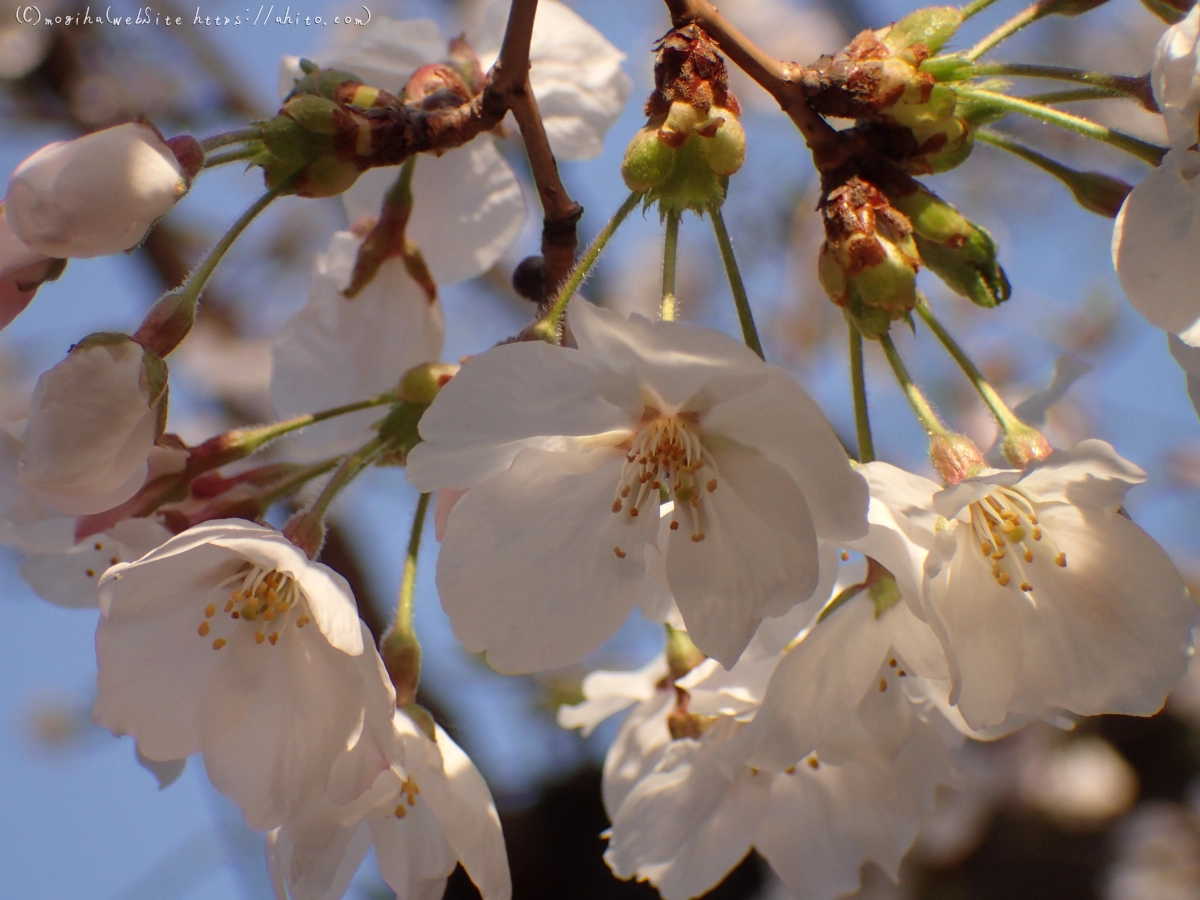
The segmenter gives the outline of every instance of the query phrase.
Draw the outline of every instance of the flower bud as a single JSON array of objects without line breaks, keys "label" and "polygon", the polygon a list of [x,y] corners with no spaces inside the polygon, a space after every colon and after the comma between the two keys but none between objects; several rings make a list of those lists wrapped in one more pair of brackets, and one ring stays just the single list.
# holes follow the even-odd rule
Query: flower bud
[{"label": "flower bud", "polygon": [[448,46],[448,52],[445,62],[456,71],[471,96],[480,93],[485,88],[487,74],[472,46],[461,36],[450,39]]},{"label": "flower bud", "polygon": [[0,202],[0,331],[4,328],[29,305],[41,284],[58,278],[65,268],[67,260],[50,258],[33,250],[18,239],[12,231],[3,214],[4,203]]},{"label": "flower bud", "polygon": [[49,506],[72,515],[100,512],[117,506],[135,495],[147,478],[149,455],[165,425],[167,405],[167,369],[162,360],[122,334],[98,333],[76,344],[64,360],[38,378],[29,418],[22,440],[24,445],[17,479]]},{"label": "flower bud", "polygon": [[14,234],[31,249],[46,256],[59,258],[100,256],[125,251],[138,245],[155,222],[167,213],[188,190],[190,179],[173,150],[150,124],[133,122],[92,133],[71,141],[47,145],[20,164],[10,178],[3,212]]},{"label": "flower bud", "polygon": [[917,304],[916,275],[920,261],[910,224],[906,216],[891,205],[885,195],[871,184],[855,176],[826,195],[821,205],[826,237],[818,262],[818,276],[833,301],[847,310],[865,336],[876,337],[885,332],[891,320],[907,314]]},{"label": "flower bud", "polygon": [[991,236],[983,229],[971,223],[954,208],[919,184],[913,193],[892,198],[893,205],[907,215],[912,224],[921,261],[953,290],[981,306],[990,308],[1008,299],[1011,291],[1006,275],[997,260],[997,249]]},{"label": "flower bud", "polygon": [[1194,0],[1141,0],[1142,5],[1169,25],[1175,25],[1184,19],[1194,4]]},{"label": "flower bud", "polygon": [[952,38],[962,24],[961,9],[953,6],[921,8],[895,23],[882,37],[882,41],[891,53],[896,54],[908,51],[914,55],[922,54],[927,57],[936,54],[947,41]]},{"label": "flower bud", "polygon": [[705,654],[699,650],[691,640],[687,632],[667,625],[666,660],[672,681],[682,678],[706,659]]},{"label": "flower bud", "polygon": [[441,390],[457,373],[460,367],[453,363],[432,362],[422,364],[409,369],[402,377],[397,390],[397,396],[401,401],[417,405],[430,405]]},{"label": "flower bud", "polygon": [[1108,0],[1042,0],[1040,12],[1044,15],[1059,15],[1069,17],[1077,16],[1090,11],[1108,2]]},{"label": "flower bud", "polygon": [[410,631],[394,628],[380,640],[380,654],[386,669],[396,690],[396,703],[399,708],[414,704],[421,671],[421,650],[420,643]]},{"label": "flower bud", "polygon": [[401,95],[403,103],[425,110],[458,107],[469,101],[472,95],[470,90],[457,70],[444,63],[433,63],[419,67],[404,86]]},{"label": "flower bud", "polygon": [[932,464],[947,486],[953,486],[987,467],[987,463],[977,445],[969,438],[964,435],[951,433],[935,434],[930,437],[930,456]]},{"label": "flower bud", "polygon": [[1039,430],[1023,423],[1007,425],[1001,440],[1001,450],[1006,459],[1016,468],[1023,468],[1032,462],[1044,459],[1054,450],[1049,442]]}]

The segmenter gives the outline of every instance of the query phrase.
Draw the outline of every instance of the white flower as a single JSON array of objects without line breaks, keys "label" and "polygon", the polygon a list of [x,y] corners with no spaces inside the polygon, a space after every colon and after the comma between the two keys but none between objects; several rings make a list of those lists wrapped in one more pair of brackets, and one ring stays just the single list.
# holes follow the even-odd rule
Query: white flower
[{"label": "white flower", "polygon": [[1153,94],[1166,123],[1170,144],[1173,149],[1183,150],[1196,144],[1200,122],[1200,53],[1197,48],[1200,37],[1200,10],[1194,7],[1185,18],[1165,31],[1156,47],[1151,78]]},{"label": "white flower", "polygon": [[101,583],[102,618],[97,631],[98,688],[94,711],[96,722],[118,734],[133,734],[144,757],[167,762],[201,751],[212,783],[242,808],[251,827],[272,828],[322,797],[333,762],[358,738],[368,709],[378,709],[386,689],[380,675],[381,665],[345,580],[326,566],[312,562],[277,531],[241,520],[216,520],[188,529],[137,561],[110,567]]},{"label": "white flower", "polygon": [[29,418],[22,439],[24,446],[18,473],[19,481],[47,506],[72,515],[95,513],[112,508],[132,497],[145,482],[149,468],[147,461],[165,419],[167,397],[165,365],[129,338],[120,335],[96,335],[73,347],[64,360],[39,377],[33,396]]},{"label": "white flower", "polygon": [[632,610],[647,576],[646,548],[659,540],[660,490],[675,502],[662,552],[666,580],[695,645],[728,666],[735,662],[764,618],[782,615],[812,594],[819,580],[817,537],[847,541],[865,532],[866,489],[813,400],[789,376],[726,335],[690,324],[628,319],[576,299],[568,315],[579,350],[533,342],[502,345],[470,360],[438,396],[419,424],[424,441],[409,456],[408,479],[421,490],[470,488],[449,514],[438,564],[438,589],[456,634],[470,652],[487,651],[490,664],[505,673],[551,668],[576,662],[614,633]]},{"label": "white flower", "polygon": [[10,178],[3,211],[15,235],[32,249],[49,257],[91,257],[121,252],[136,247],[156,221],[167,213],[188,190],[188,179],[175,155],[152,126],[136,122],[112,127],[73,140],[47,145],[19,165]]},{"label": "white flower", "polygon": [[1200,277],[1200,255],[1194,253],[1200,234],[1200,151],[1171,149],[1160,166],[1151,170],[1131,192],[1123,204],[1115,222],[1112,249],[1114,263],[1122,288],[1132,304],[1150,323],[1193,344],[1200,344],[1200,297],[1194,288]]},{"label": "white flower", "polygon": [[[949,780],[950,770],[945,742],[899,688],[881,694],[873,683],[859,708],[842,707],[837,741],[827,741],[801,764],[773,773],[747,765],[747,738],[778,656],[722,670],[710,659],[674,683],[659,681],[648,696],[649,678],[665,667],[659,658],[639,673],[593,673],[586,703],[560,711],[560,721],[590,723],[622,693],[640,701],[623,724],[605,762],[604,792],[612,823],[606,860],[618,877],[651,881],[666,900],[696,897],[710,890],[754,846],[797,897],[824,900],[858,888],[860,866],[872,860],[892,876],[915,835],[922,812],[930,806],[936,786]],[[866,613],[864,628],[874,627],[872,605],[859,600]],[[856,606],[853,600],[830,618],[846,617]],[[837,669],[845,663],[834,656],[824,662]],[[897,739],[883,746],[881,735]]]},{"label": "white flower", "polygon": [[[488,270],[519,234],[526,217],[524,197],[516,177],[489,135],[483,135],[438,157],[424,153],[415,163],[412,212],[405,233],[421,250],[435,282],[441,286],[472,278]],[[531,46],[530,79],[544,117],[551,148],[560,159],[587,159],[599,154],[604,134],[617,118],[632,87],[620,64],[625,57],[596,30],[558,0],[544,0],[538,7]],[[372,85],[398,94],[417,67],[445,59],[448,47],[435,23],[427,20],[400,21],[378,16],[350,44],[317,60],[324,66],[352,72]],[[350,222],[378,216],[383,196],[397,178],[398,167],[370,169],[342,196]],[[486,13],[484,26],[474,43],[485,66],[493,61],[503,33],[508,4],[502,2]],[[281,94],[286,95],[300,74],[297,57],[284,57],[280,75]]]},{"label": "white flower", "polygon": [[41,283],[46,280],[57,261],[37,252],[17,238],[3,213],[4,204],[0,201],[0,331],[4,328],[23,311],[33,297]]},{"label": "white flower", "polygon": [[447,878],[460,861],[485,900],[510,900],[512,892],[504,842],[498,815],[486,784],[469,758],[440,727],[434,726],[434,736],[428,734],[404,711],[396,710],[389,734],[373,735],[366,731],[357,746],[336,763],[327,798],[268,835],[268,859],[279,900],[335,900],[344,894],[354,873],[373,843],[381,875],[399,897],[433,900],[443,895]]},{"label": "white flower", "polygon": [[871,486],[903,483],[908,497],[879,495],[897,521],[897,540],[911,534],[916,544],[928,545],[930,509],[942,516],[925,565],[924,609],[945,650],[955,686],[950,699],[973,730],[1006,727],[1063,710],[1080,715],[1111,713],[1146,715],[1156,712],[1187,667],[1198,613],[1165,551],[1119,511],[1125,491],[1146,476],[1102,442],[1089,439],[1068,451],[1060,450],[1024,471],[990,469],[946,490],[926,480],[923,498],[918,477],[875,463]]},{"label": "white flower", "polygon": [[[430,297],[406,271],[404,261],[397,256],[384,261],[377,274],[354,299],[340,293],[348,284],[361,241],[348,231],[335,233],[327,251],[317,258],[308,304],[288,322],[272,349],[271,396],[277,415],[284,418],[363,400],[375,394],[396,389],[402,375],[413,366],[440,359],[444,337],[444,321],[440,301]],[[352,440],[382,413],[369,409],[320,423],[300,435],[302,442],[324,446]]]},{"label": "white flower", "polygon": [[1168,335],[1170,352],[1176,361],[1185,372],[1188,393],[1195,410],[1200,416],[1200,347],[1191,345],[1174,335]]}]

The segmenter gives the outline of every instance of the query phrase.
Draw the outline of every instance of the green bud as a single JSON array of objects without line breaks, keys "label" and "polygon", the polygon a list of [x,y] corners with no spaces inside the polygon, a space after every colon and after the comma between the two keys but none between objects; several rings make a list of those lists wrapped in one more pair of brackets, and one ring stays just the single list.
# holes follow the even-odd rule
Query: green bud
[{"label": "green bud", "polygon": [[891,203],[908,217],[916,233],[929,240],[942,244],[960,246],[968,240],[976,230],[954,207],[923,187],[919,187],[916,192],[905,196],[890,196]]},{"label": "green bud", "polygon": [[1090,11],[1108,2],[1108,0],[1042,0],[1042,11],[1044,15],[1059,15],[1069,17],[1077,16]]},{"label": "green bud", "polygon": [[[333,69],[316,69],[295,82],[295,86],[289,95],[289,99],[304,94],[320,96],[330,100],[334,99],[337,89],[342,85],[348,83],[363,83],[363,79],[356,75],[345,71]],[[307,60],[302,60],[302,67]]]},{"label": "green bud", "polygon": [[638,132],[628,145],[622,167],[622,174],[626,184],[632,192],[645,193],[663,183],[669,176],[674,166],[677,151],[658,136],[658,126],[648,125]]},{"label": "green bud", "polygon": [[1115,218],[1132,188],[1128,183],[1102,173],[1092,171],[1064,173],[1061,178],[1071,191],[1077,202],[1085,209],[1108,218]]},{"label": "green bud", "polygon": [[701,150],[711,169],[718,177],[728,177],[738,171],[744,163],[746,146],[746,140],[744,130],[738,118],[730,113],[726,113],[724,120],[710,138],[703,138],[700,144]]},{"label": "green bud", "polygon": [[421,650],[420,643],[410,631],[394,628],[381,639],[379,648],[381,657],[396,691],[396,703],[399,708],[415,703],[416,694],[421,672]]},{"label": "green bud", "polygon": [[460,367],[450,363],[435,362],[418,365],[408,370],[402,377],[397,390],[398,398],[407,403],[427,406],[432,403],[440,391],[457,373]]},{"label": "green bud", "polygon": [[726,179],[715,174],[705,156],[701,143],[705,139],[695,134],[688,136],[676,154],[675,163],[668,178],[645,194],[647,203],[656,203],[664,214],[669,211],[681,212],[690,209],[700,214],[712,206],[722,206],[725,197]]},{"label": "green bud", "polygon": [[881,237],[877,238],[879,245],[885,253],[882,259],[863,268],[849,279],[852,285],[865,305],[895,312],[903,312],[913,309],[916,303],[916,277],[919,257],[916,245],[911,235],[906,235],[898,242]]},{"label": "green bud", "polygon": [[883,43],[894,55],[916,45],[923,45],[929,55],[937,53],[946,42],[957,32],[963,21],[960,8],[951,6],[925,8],[917,10],[895,23],[882,39]]},{"label": "green bud", "polygon": [[405,402],[401,402],[392,406],[387,415],[374,426],[382,438],[387,439],[389,446],[389,461],[402,465],[406,463],[408,452],[422,441],[418,429],[419,421],[428,406]]},{"label": "green bud", "polygon": [[996,260],[994,242],[979,228],[980,238],[956,248],[933,242],[917,234],[916,241],[923,264],[937,275],[953,291],[969,299],[980,307],[993,308],[1010,297],[1011,288],[1003,269]]}]

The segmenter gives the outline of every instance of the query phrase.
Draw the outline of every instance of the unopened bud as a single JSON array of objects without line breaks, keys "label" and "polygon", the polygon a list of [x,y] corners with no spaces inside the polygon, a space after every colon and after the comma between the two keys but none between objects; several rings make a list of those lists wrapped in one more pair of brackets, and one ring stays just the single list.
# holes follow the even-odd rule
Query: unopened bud
[{"label": "unopened bud", "polygon": [[884,322],[907,313],[916,306],[916,274],[919,267],[919,258],[908,218],[891,205],[885,195],[871,184],[855,176],[826,195],[821,205],[826,237],[818,262],[818,273],[822,284],[836,304],[849,310],[854,319],[864,318],[869,309],[883,310],[887,317],[869,316],[880,321],[863,321],[864,335],[877,337]]},{"label": "unopened bud", "polygon": [[333,100],[340,87],[347,84],[363,85],[363,79],[356,75],[342,70],[317,68],[311,61],[302,59],[300,63],[301,69],[306,73],[304,77],[296,81],[293,89],[287,99],[306,94],[318,96]]},{"label": "unopened bud", "polygon": [[287,522],[282,530],[282,534],[293,544],[300,549],[311,559],[316,559],[325,541],[327,531],[323,518],[308,511],[304,511],[296,514]]},{"label": "unopened bud", "polygon": [[321,135],[335,135],[343,127],[347,116],[336,103],[326,98],[314,95],[301,95],[288,100],[281,109],[281,113],[287,116],[300,125],[304,130]]},{"label": "unopened bud", "polygon": [[412,631],[394,628],[381,639],[379,648],[382,660],[396,690],[396,705],[402,707],[415,703],[417,688],[420,680],[421,664],[421,646]]},{"label": "unopened bud", "polygon": [[1023,468],[1030,463],[1046,458],[1054,450],[1049,442],[1039,430],[1023,423],[1016,425],[1007,425],[1001,443],[1001,450],[1007,460],[1016,468]]},{"label": "unopened bud", "polygon": [[1042,0],[1039,11],[1044,15],[1059,15],[1069,17],[1077,16],[1088,12],[1108,2],[1108,0]]},{"label": "unopened bud", "polygon": [[538,254],[524,258],[514,269],[511,281],[514,291],[523,298],[539,304],[544,299],[546,290],[545,281],[544,258]]},{"label": "unopened bud", "polygon": [[659,128],[655,125],[648,125],[637,132],[628,145],[622,165],[622,174],[627,186],[632,192],[645,193],[665,182],[670,175],[675,163],[676,149],[659,136]]},{"label": "unopened bud", "polygon": [[1069,170],[1059,177],[1071,191],[1077,202],[1084,208],[1096,214],[1114,219],[1132,188],[1130,184],[1106,174],[1092,171],[1081,172]]},{"label": "unopened bud", "polygon": [[955,486],[987,466],[986,461],[976,444],[963,434],[951,433],[933,434],[930,438],[930,456],[932,464],[947,486]]},{"label": "unopened bud", "polygon": [[475,51],[462,35],[451,39],[449,43],[446,64],[454,68],[467,88],[471,95],[480,93],[486,85],[486,73]]},{"label": "unopened bud", "polygon": [[1010,297],[1010,285],[1004,272],[997,260],[997,249],[994,241],[986,231],[970,222],[953,207],[914,181],[915,190],[910,194],[891,197],[893,205],[904,212],[912,223],[922,263],[941,278],[951,289],[983,307],[991,308]]},{"label": "unopened bud", "polygon": [[397,389],[397,398],[407,403],[427,406],[432,403],[440,391],[457,373],[460,367],[456,364],[439,362],[431,362],[412,367],[403,375]]}]

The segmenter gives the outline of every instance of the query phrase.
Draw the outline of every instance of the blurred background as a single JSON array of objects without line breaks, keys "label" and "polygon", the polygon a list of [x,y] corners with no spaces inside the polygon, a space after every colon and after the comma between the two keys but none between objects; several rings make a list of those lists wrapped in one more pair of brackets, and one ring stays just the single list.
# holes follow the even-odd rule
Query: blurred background
[{"label": "blurred background", "polygon": [[[38,599],[17,574],[18,556],[0,547],[0,777],[7,836],[0,844],[0,895],[25,900],[255,900],[270,897],[260,835],[246,830],[236,809],[211,789],[197,760],[165,791],[135,762],[132,739],[116,739],[91,725],[96,612],[60,610]],[[1089,371],[1051,411],[1046,432],[1059,447],[1095,435],[1147,469],[1151,478],[1127,498],[1131,516],[1167,548],[1187,580],[1200,579],[1200,426],[1163,335],[1144,323],[1120,296],[1110,259],[1111,221],[1081,210],[1057,181],[992,147],[980,146],[965,166],[927,183],[995,236],[1014,291],[999,311],[978,310],[929,279],[923,286],[948,326],[1011,403],[1049,384],[1060,357],[1062,371]],[[861,896],[877,900],[1029,898],[1200,899],[1200,680],[1199,671],[1185,678],[1162,714],[1150,719],[1107,717],[1084,721],[1071,733],[1040,727],[964,751],[965,788],[942,798],[905,866],[900,886],[869,869]],[[150,10],[186,19],[183,27],[22,25],[13,0],[0,0],[0,174],[44,144],[145,114],[165,133],[213,134],[274,112],[279,57],[318,53],[337,39],[334,25],[201,26],[189,24],[198,10],[165,0]],[[602,861],[599,769],[614,723],[587,741],[554,725],[556,706],[579,699],[579,682],[590,668],[636,668],[661,648],[661,631],[637,618],[582,667],[535,677],[503,678],[457,647],[432,584],[436,544],[429,540],[419,575],[417,627],[425,646],[424,701],[475,760],[493,788],[503,818],[518,899],[656,897],[652,888],[614,881]],[[815,255],[821,239],[812,166],[799,135],[758,87],[735,75],[749,143],[746,167],[731,181],[726,213],[770,359],[789,368],[818,400],[849,447],[854,443],[843,321],[815,281]],[[273,417],[267,395],[271,340],[305,300],[313,258],[345,222],[340,202],[286,199],[255,223],[217,273],[192,336],[172,358],[171,429],[191,444],[232,426]],[[102,330],[131,331],[160,292],[175,285],[261,189],[260,176],[229,166],[208,173],[135,254],[73,262],[0,337],[0,417],[20,420],[35,379],[83,335]],[[369,625],[377,631],[393,603],[416,496],[397,469],[375,469],[342,498],[323,559],[350,579]],[[652,44],[670,25],[660,0],[578,0],[571,5],[625,52],[635,91],[598,160],[561,166],[568,190],[585,208],[580,245],[591,238],[625,196],[618,165],[652,83]],[[995,59],[1052,62],[1120,73],[1143,74],[1164,25],[1135,0],[1113,0],[1084,18],[1043,22],[1004,46]],[[916,8],[907,0],[729,0],[723,12],[770,53],[804,63],[839,48],[862,27],[880,27]],[[508,287],[513,266],[539,247],[537,201],[527,182],[528,228],[510,252],[482,279],[444,289],[449,359],[478,352],[521,329],[533,310]],[[651,311],[657,303],[661,234],[656,217],[631,217],[586,286],[590,299],[627,311]],[[734,311],[708,225],[687,217],[682,230],[679,291],[683,317],[737,333]],[[987,448],[995,431],[967,382],[927,333],[897,339],[911,369],[949,419]],[[875,347],[868,347],[868,384],[879,458],[928,474],[924,439]],[[1145,167],[1116,151],[1042,125],[1008,120],[999,127],[1066,163],[1137,181]],[[435,18],[448,35],[470,28],[483,3],[367,0],[371,15]],[[788,896],[753,855],[711,896],[783,900]],[[1158,119],[1121,100],[1072,108],[1151,140],[1163,139]],[[963,47],[1020,7],[1002,0],[958,36]],[[360,10],[333,0],[297,0],[291,14],[331,17]],[[390,897],[370,862],[359,873],[350,897]],[[40,0],[41,16],[83,14],[77,0]],[[201,15],[246,14],[233,0],[203,0]],[[527,172],[519,141],[510,137],[499,144],[522,178]],[[478,896],[460,870],[447,897]],[[116,1],[112,14],[135,15],[137,6]]]}]

